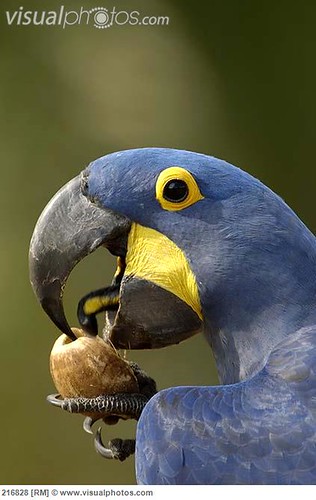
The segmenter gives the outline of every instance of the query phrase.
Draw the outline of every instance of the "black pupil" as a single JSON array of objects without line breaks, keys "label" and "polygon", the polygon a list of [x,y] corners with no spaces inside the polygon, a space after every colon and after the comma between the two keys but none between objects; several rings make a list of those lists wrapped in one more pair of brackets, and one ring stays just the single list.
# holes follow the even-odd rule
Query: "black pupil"
[{"label": "black pupil", "polygon": [[174,202],[178,203],[183,201],[187,198],[189,190],[187,185],[183,180],[177,179],[173,179],[175,180],[170,180],[165,186],[163,192],[163,196],[167,201]]}]

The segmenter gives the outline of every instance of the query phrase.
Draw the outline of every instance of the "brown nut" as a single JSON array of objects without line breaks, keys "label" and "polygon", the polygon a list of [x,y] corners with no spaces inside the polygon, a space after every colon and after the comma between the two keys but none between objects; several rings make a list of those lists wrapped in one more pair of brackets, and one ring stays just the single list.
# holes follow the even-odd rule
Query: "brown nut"
[{"label": "brown nut", "polygon": [[50,367],[51,375],[57,390],[63,398],[83,397],[90,398],[96,397],[102,394],[129,393],[135,393],[139,392],[139,388],[135,375],[127,362],[121,357],[117,353],[113,347],[98,336],[94,337],[85,336],[84,331],[77,328],[71,328],[77,338],[74,342],[63,334],[56,341],[51,352],[50,359]]}]

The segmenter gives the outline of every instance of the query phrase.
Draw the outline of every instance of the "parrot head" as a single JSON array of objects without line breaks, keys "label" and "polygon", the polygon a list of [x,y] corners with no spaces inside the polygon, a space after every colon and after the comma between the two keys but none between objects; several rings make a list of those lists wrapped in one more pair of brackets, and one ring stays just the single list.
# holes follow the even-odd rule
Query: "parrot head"
[{"label": "parrot head", "polygon": [[[94,161],[78,176],[63,187],[45,208],[35,228],[30,247],[30,273],[32,286],[44,310],[61,330],[69,336],[73,335],[66,319],[63,306],[63,291],[70,272],[81,259],[102,245],[118,258],[118,269],[113,282],[117,290],[116,307],[107,312],[107,332],[115,347],[137,349],[162,347],[180,342],[204,329],[212,336],[211,342],[218,352],[223,348],[228,352],[238,351],[242,357],[242,348],[251,348],[240,333],[240,347],[238,337],[228,335],[233,323],[234,332],[245,332],[254,327],[255,317],[264,323],[265,314],[275,314],[275,269],[284,269],[282,290],[279,294],[279,304],[290,291],[286,278],[290,270],[285,266],[297,245],[297,234],[305,227],[286,204],[267,187],[247,173],[223,161],[203,154],[164,148],[144,148],[109,154]],[[81,314],[92,317],[110,304],[95,293],[88,298]],[[263,349],[269,351],[271,341],[269,335],[263,342]],[[297,258],[297,276],[302,269],[303,261]],[[304,241],[308,247],[309,235]]]}]

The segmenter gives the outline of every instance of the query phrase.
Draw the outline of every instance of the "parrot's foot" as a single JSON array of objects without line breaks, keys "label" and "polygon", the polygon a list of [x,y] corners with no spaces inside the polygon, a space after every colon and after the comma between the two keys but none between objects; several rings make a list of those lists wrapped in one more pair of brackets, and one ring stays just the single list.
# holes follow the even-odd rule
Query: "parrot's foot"
[{"label": "parrot's foot", "polygon": [[48,402],[70,413],[91,413],[96,415],[96,420],[100,418],[116,417],[124,419],[128,419],[130,418],[138,420],[143,409],[149,398],[142,394],[138,393],[135,394],[123,393],[117,394],[109,394],[101,395],[95,398],[87,398],[81,397],[60,399],[60,394],[52,394],[47,397]]},{"label": "parrot's foot", "polygon": [[[83,428],[87,432],[93,435],[92,426],[98,419],[102,418],[104,423],[111,425],[116,424],[120,418],[125,419],[132,418],[138,420],[143,409],[149,398],[142,394],[138,393],[136,394],[126,394],[102,395],[95,398],[78,398],[60,399],[60,394],[53,394],[47,397],[48,402],[65,410],[71,413],[86,413],[95,414],[95,417],[86,417],[83,424]],[[135,440],[129,439],[124,440],[117,438],[109,441],[108,448],[105,447],[101,438],[101,428],[99,428],[94,439],[95,450],[104,458],[123,461],[135,452]]]},{"label": "parrot's foot", "polygon": [[[91,398],[80,397],[74,398],[68,398],[62,399],[59,394],[52,394],[47,397],[47,401],[51,404],[71,413],[78,413],[93,414],[97,417],[86,421],[86,427],[84,427],[87,432],[91,432],[91,425],[98,419],[103,418],[106,424],[110,424],[117,423],[119,418],[126,419],[132,418],[138,420],[144,407],[148,401],[157,391],[156,382],[151,378],[134,362],[129,362],[138,383],[139,389],[139,393],[128,393],[106,394]],[[90,423],[90,431],[89,428],[89,421]]]},{"label": "parrot's foot", "polygon": [[[105,424],[112,425],[117,423],[119,419],[134,419],[138,420],[145,406],[149,400],[157,391],[156,383],[134,362],[129,362],[138,383],[139,389],[138,393],[128,393],[106,394],[93,398],[86,398],[82,397],[74,398],[67,398],[63,399],[59,394],[52,394],[47,397],[47,401],[53,405],[71,413],[79,413],[90,414],[85,419],[83,423],[83,429],[88,433],[93,434],[92,426],[97,420],[102,419]],[[101,428],[99,428],[96,434],[94,441],[96,451],[101,454],[104,458],[123,461],[135,452],[135,440],[129,439],[124,440],[117,438],[110,441],[107,448],[103,445],[101,437]]]},{"label": "parrot's foot", "polygon": [[123,440],[118,438],[111,440],[108,444],[108,448],[105,447],[102,441],[101,434],[101,428],[99,428],[94,439],[94,443],[96,451],[104,458],[109,459],[114,459],[118,460],[123,461],[131,455],[135,453],[135,440],[129,439]]}]

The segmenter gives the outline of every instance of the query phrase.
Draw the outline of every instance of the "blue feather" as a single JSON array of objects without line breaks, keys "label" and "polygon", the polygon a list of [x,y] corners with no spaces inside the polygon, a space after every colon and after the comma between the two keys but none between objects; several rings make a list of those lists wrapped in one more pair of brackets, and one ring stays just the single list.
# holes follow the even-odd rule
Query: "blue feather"
[{"label": "blue feather", "polygon": [[[170,477],[168,484],[179,484],[179,478],[187,477],[190,469],[193,484],[316,484],[316,432],[315,419],[309,408],[309,397],[314,398],[310,393],[306,400],[301,398],[302,393],[306,395],[306,379],[296,378],[297,366],[312,360],[316,355],[316,328],[305,328],[291,336],[279,345],[272,353],[265,368],[249,380],[228,386],[214,387],[177,387],[162,391],[150,400],[141,417],[137,432],[137,462],[147,463],[143,442],[150,448],[152,431],[163,442],[167,426],[182,429],[176,436],[177,444],[182,447],[184,459],[178,470],[178,476]],[[146,467],[138,477],[139,481],[144,484],[159,484],[161,471]],[[185,422],[182,418],[184,406],[181,402],[189,399],[204,400],[202,411],[198,414],[194,411],[195,405],[192,405],[191,415],[186,414]],[[290,367],[275,363],[287,349],[292,346],[291,356],[295,359]],[[160,408],[164,407],[164,398],[170,400],[170,406],[164,412],[164,420],[159,419]],[[240,400],[240,396],[245,397],[246,411],[238,404],[236,409],[235,402]],[[204,424],[204,432],[197,431],[195,424],[197,418]],[[166,461],[170,443],[160,450]],[[316,380],[309,378],[308,384],[315,388]],[[215,411],[219,419],[208,418]],[[302,346],[308,345],[308,350],[304,352]]]}]

